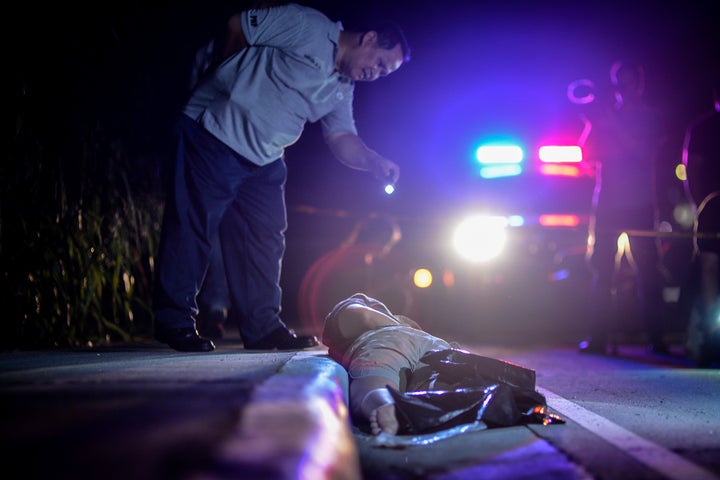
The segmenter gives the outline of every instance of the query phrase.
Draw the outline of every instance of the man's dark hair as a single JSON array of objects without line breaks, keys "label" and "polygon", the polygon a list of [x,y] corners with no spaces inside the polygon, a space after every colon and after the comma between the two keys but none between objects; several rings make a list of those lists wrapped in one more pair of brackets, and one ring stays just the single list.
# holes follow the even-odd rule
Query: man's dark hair
[{"label": "man's dark hair", "polygon": [[364,32],[373,31],[377,32],[378,36],[378,46],[389,51],[399,45],[400,43],[403,57],[403,62],[408,62],[411,57],[411,51],[409,45],[402,29],[395,23],[388,21],[384,21],[382,22],[374,23],[369,25],[364,28]]}]

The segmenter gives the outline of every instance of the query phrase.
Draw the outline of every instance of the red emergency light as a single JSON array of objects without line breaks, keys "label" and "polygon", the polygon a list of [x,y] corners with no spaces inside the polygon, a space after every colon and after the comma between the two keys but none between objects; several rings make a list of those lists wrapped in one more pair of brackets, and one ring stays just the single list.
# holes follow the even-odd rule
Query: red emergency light
[{"label": "red emergency light", "polygon": [[538,152],[538,156],[541,162],[546,163],[577,163],[582,161],[582,151],[581,147],[576,145],[571,146],[551,145],[546,146],[541,146]]}]

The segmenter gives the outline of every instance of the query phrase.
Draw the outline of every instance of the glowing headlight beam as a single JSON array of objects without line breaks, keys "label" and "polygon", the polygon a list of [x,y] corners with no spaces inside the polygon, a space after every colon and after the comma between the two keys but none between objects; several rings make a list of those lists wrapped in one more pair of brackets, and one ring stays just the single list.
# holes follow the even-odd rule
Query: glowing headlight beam
[{"label": "glowing headlight beam", "polygon": [[507,238],[506,230],[507,224],[507,218],[495,216],[477,215],[468,218],[459,224],[453,235],[453,245],[457,253],[464,258],[473,262],[487,261],[496,257],[502,252]]}]

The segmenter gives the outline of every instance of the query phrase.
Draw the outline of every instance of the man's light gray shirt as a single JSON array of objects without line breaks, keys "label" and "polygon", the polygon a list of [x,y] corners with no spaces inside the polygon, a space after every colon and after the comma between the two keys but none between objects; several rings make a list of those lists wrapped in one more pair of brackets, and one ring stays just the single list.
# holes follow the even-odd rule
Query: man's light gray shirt
[{"label": "man's light gray shirt", "polygon": [[306,123],[320,121],[326,138],[330,133],[341,132],[357,133],[352,110],[354,83],[348,79],[340,76],[334,69],[342,24],[333,22],[320,12],[304,6],[290,4],[272,8],[246,11],[241,14],[243,29],[249,46],[225,61],[195,89],[184,109],[184,113],[199,122],[206,129],[236,152],[259,165],[265,165],[281,157],[285,148],[298,140]]}]

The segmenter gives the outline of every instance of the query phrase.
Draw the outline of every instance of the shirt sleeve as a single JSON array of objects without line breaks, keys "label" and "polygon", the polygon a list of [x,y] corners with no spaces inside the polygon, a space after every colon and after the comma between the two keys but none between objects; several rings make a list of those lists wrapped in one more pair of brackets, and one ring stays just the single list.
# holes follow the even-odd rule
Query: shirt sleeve
[{"label": "shirt sleeve", "polygon": [[326,140],[331,134],[341,132],[346,132],[358,135],[353,113],[353,89],[351,86],[343,95],[342,99],[330,113],[321,118],[321,123],[323,135]]},{"label": "shirt sleeve", "polygon": [[267,8],[246,10],[241,13],[242,26],[248,45],[276,47],[280,48],[292,45],[296,42],[303,28],[305,17],[303,10],[294,5],[285,5]]}]

